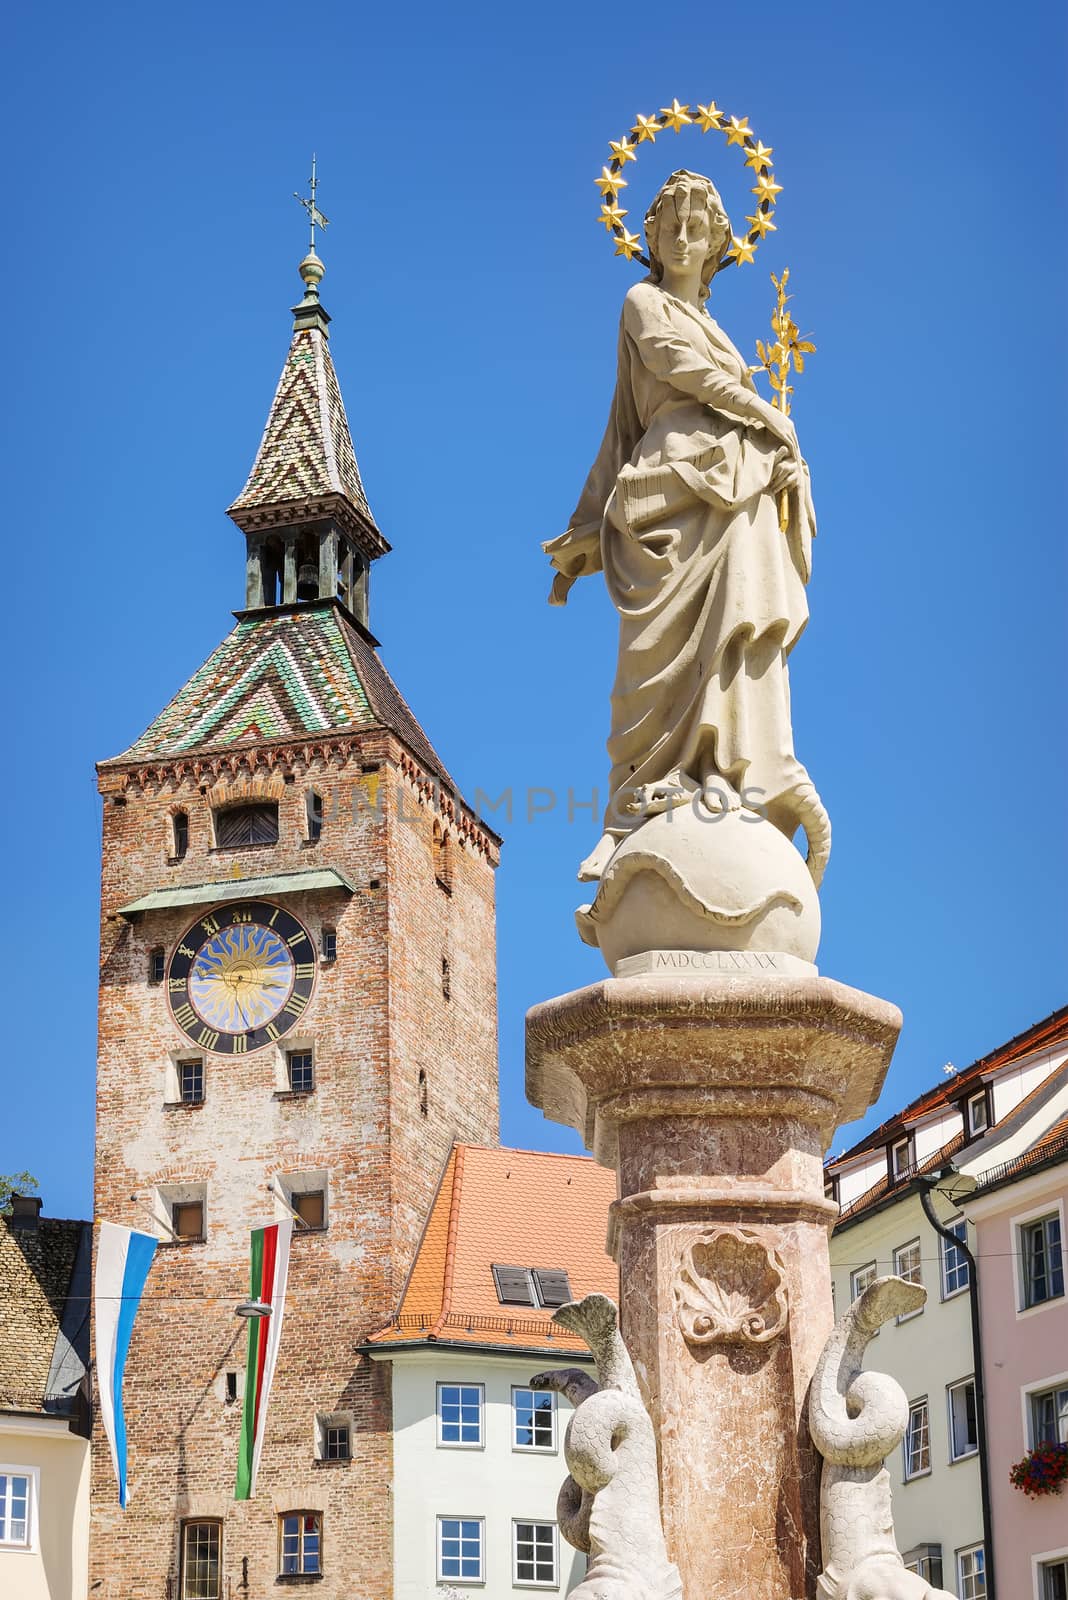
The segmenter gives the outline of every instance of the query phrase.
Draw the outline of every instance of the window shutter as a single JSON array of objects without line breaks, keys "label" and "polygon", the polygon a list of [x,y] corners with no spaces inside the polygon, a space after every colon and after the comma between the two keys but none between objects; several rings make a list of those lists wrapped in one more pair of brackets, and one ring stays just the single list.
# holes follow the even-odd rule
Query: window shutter
[{"label": "window shutter", "polygon": [[504,1304],[534,1305],[530,1274],[527,1268],[514,1266],[493,1264],[492,1269],[499,1301]]},{"label": "window shutter", "polygon": [[278,806],[274,803],[261,804],[233,807],[216,814],[216,842],[220,848],[231,848],[251,844],[272,844],[278,841]]},{"label": "window shutter", "polygon": [[572,1295],[567,1272],[562,1270],[548,1269],[533,1269],[533,1276],[540,1304],[544,1307],[559,1307],[571,1301]]}]

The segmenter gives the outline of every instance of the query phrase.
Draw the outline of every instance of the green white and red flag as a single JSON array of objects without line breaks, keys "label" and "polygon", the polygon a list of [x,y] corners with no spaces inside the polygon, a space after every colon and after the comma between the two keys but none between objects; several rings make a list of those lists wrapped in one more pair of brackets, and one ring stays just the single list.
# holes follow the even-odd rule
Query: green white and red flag
[{"label": "green white and red flag", "polygon": [[245,1386],[239,1459],[235,1489],[235,1500],[251,1499],[254,1494],[265,1429],[267,1409],[281,1335],[293,1222],[288,1219],[252,1230],[250,1245],[250,1300],[269,1307],[269,1313],[249,1319]]}]

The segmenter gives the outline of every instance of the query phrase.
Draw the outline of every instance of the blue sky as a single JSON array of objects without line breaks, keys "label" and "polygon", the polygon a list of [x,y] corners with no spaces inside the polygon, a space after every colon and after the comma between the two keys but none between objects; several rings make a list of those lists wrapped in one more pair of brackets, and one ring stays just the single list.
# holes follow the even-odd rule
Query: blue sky
[{"label": "blue sky", "polygon": [[[4,123],[8,393],[5,476],[9,783],[5,786],[6,1115],[0,1127],[0,1171],[31,1167],[53,1214],[89,1214],[92,1139],[99,821],[92,762],[123,750],[222,637],[243,597],[242,538],[222,514],[245,479],[285,352],[306,236],[293,194],[319,152],[332,347],[371,504],[395,551],[375,570],[371,621],[392,672],[463,788],[517,797],[498,881],[503,1138],[526,1147],[576,1148],[522,1098],[523,1013],[529,1004],[599,977],[600,963],[573,935],[574,867],[594,839],[588,811],[524,817],[528,790],[601,790],[615,617],[599,582],[580,583],[565,611],[549,611],[541,540],[563,530],[598,443],[612,386],[618,306],[636,271],[615,259],[598,225],[593,177],[637,113],[713,97],[775,149],[779,223],[755,263],[718,279],[710,308],[744,350],[765,333],[773,295],[767,274],[790,265],[797,318],[818,346],[794,400],[820,520],[808,631],[792,660],[796,744],[831,809],[837,838],[823,897],[822,971],[901,1004],[906,1024],[880,1109],[884,1114],[1065,1001],[1064,881],[1065,356],[1064,9],[1055,3],[673,5],[490,7],[190,4],[178,7],[47,5],[13,14]],[[708,171],[736,219],[751,200],[737,152],[691,128],[645,147],[626,194],[638,216],[673,166]]]}]

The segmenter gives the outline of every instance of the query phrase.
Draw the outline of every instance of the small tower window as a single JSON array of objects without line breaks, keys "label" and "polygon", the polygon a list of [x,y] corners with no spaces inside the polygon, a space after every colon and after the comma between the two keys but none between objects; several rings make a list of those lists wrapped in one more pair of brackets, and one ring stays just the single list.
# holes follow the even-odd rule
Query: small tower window
[{"label": "small tower window", "polygon": [[216,845],[220,848],[235,848],[253,845],[277,844],[279,835],[278,816],[278,806],[276,802],[263,802],[232,807],[215,812]]},{"label": "small tower window", "polygon": [[314,790],[309,790],[306,797],[307,817],[307,837],[309,842],[316,842],[321,838],[323,825],[323,797]]},{"label": "small tower window", "polygon": [[225,1398],[227,1404],[232,1404],[236,1402],[238,1395],[238,1374],[236,1370],[227,1370],[225,1376]]},{"label": "small tower window", "polygon": [[335,929],[324,927],[322,931],[321,950],[323,961],[335,961],[337,956],[337,934]]},{"label": "small tower window", "polygon": [[314,1073],[313,1056],[311,1051],[290,1051],[287,1055],[287,1075],[290,1092],[297,1094],[310,1094],[314,1088]]},{"label": "small tower window", "polygon": [[189,829],[188,814],[182,810],[173,814],[171,821],[172,839],[172,858],[176,860],[182,860],[187,854],[189,839]]},{"label": "small tower window", "polygon": [[177,1066],[180,1100],[183,1105],[198,1105],[204,1102],[204,1078],[203,1061],[200,1057],[177,1062]]},{"label": "small tower window", "polygon": [[158,946],[152,949],[149,954],[149,982],[154,985],[162,984],[166,974],[166,956],[164,947]]},{"label": "small tower window", "polygon": [[418,1076],[418,1102],[420,1115],[424,1118],[428,1116],[428,1084],[426,1068],[420,1068]]},{"label": "small tower window", "polygon": [[325,1191],[319,1190],[294,1193],[291,1200],[292,1208],[304,1225],[302,1231],[322,1231],[326,1225],[325,1202]]}]

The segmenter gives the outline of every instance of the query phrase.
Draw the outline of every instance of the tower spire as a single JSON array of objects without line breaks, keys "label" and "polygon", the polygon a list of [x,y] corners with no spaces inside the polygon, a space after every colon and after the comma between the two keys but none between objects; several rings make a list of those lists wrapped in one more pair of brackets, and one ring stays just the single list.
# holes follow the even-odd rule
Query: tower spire
[{"label": "tower spire", "polygon": [[249,480],[227,513],[245,534],[248,546],[246,610],[262,610],[304,601],[340,600],[365,627],[368,622],[368,577],[370,562],[391,548],[374,521],[364,490],[328,345],[329,316],[319,301],[319,286],[326,269],[315,249],[315,231],[329,225],[317,202],[317,165],[313,155],[308,197],[294,194],[309,216],[310,247],[299,268],[305,295],[293,309],[294,327],[291,344]]}]

